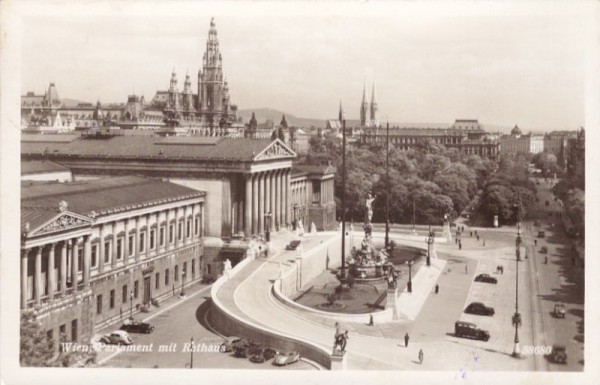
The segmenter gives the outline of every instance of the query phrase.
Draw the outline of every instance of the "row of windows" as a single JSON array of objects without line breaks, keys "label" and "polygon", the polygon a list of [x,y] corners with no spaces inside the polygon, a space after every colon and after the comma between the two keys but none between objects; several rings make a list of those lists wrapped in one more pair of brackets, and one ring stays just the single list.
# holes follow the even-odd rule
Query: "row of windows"
[{"label": "row of windows", "polygon": [[[78,319],[71,320],[71,324],[70,337],[67,333],[67,323],[59,325],[59,338],[63,338],[68,341],[76,342],[79,336],[78,329]],[[54,329],[50,329],[46,331],[46,336],[48,341],[54,340]]]},{"label": "row of windows", "polygon": [[[123,285],[121,291],[121,303],[124,304],[130,303],[131,306],[133,299],[139,299],[140,291],[139,279],[134,282],[133,290],[130,292],[127,284]],[[96,297],[96,313],[101,314],[103,310],[103,295],[99,293]],[[109,291],[109,309],[114,309],[116,304],[115,301],[116,295],[115,288]],[[170,269],[166,268],[164,271],[164,286],[169,286],[170,282]],[[160,272],[155,272],[155,280],[154,287],[156,290],[160,289],[161,277]],[[174,276],[173,278],[174,282],[179,282],[179,265],[174,265]],[[192,278],[195,277],[196,271],[196,259],[191,259],[191,272]],[[188,262],[183,262],[182,267],[182,278],[184,281],[187,274]]]},{"label": "row of windows", "polygon": [[[112,241],[107,239],[104,243],[104,264],[110,263],[112,254]],[[125,237],[118,237],[116,247],[116,260],[119,261],[123,259],[124,253],[123,242]],[[93,244],[91,250],[91,268],[97,267],[98,263],[98,249],[99,245]],[[146,247],[146,232],[140,232],[138,252],[144,254]],[[135,254],[134,244],[135,246],[135,235],[133,234],[128,236],[128,244],[129,258]],[[150,250],[155,250],[157,246],[156,241],[156,229],[150,230],[149,247]],[[159,232],[158,247],[165,247],[165,226],[160,226]],[[200,220],[197,216],[194,221],[194,236],[198,236],[200,232]],[[178,241],[182,241],[184,236],[183,229],[183,222],[178,223]],[[169,244],[174,244],[174,226],[169,224]],[[187,239],[191,238],[191,233],[192,229],[190,219],[186,224],[186,231],[185,236]],[[83,259],[82,247],[78,248],[79,266],[79,271],[82,271]]]}]

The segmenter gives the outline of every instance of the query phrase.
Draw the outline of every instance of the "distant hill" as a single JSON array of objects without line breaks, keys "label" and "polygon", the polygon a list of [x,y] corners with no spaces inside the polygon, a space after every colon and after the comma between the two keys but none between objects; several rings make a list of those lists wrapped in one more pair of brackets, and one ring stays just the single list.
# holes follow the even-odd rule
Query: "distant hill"
[{"label": "distant hill", "polygon": [[250,109],[238,110],[237,115],[242,118],[246,124],[250,119],[254,111],[258,123],[263,123],[268,119],[272,119],[276,126],[281,122],[282,116],[285,115],[288,125],[299,127],[324,127],[326,119],[318,119],[297,117],[289,113],[269,108],[258,108],[254,109]]}]

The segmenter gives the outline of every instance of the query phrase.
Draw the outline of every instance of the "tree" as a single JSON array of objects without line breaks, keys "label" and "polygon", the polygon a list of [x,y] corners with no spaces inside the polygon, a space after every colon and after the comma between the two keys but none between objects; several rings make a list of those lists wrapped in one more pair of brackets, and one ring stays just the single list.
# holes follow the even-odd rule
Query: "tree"
[{"label": "tree", "polygon": [[581,190],[577,188],[569,190],[567,194],[567,198],[564,205],[565,213],[569,218],[574,226],[576,231],[583,237],[585,236],[585,193]]},{"label": "tree", "polygon": [[20,365],[28,367],[39,367],[50,366],[50,363],[55,353],[55,347],[53,341],[48,339],[33,311],[21,311],[20,328]]}]

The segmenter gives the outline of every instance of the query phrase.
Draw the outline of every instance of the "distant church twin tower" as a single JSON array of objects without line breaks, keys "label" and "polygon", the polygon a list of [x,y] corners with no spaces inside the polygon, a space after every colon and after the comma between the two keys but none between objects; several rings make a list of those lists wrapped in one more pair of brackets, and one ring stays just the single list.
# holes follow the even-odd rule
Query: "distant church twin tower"
[{"label": "distant church twin tower", "polygon": [[369,105],[366,96],[366,83],[363,88],[363,92],[362,101],[360,109],[360,125],[364,127],[376,127],[380,125],[377,118],[377,113],[378,109],[377,104],[375,97],[375,88],[373,82],[372,89],[372,94],[370,106]]}]

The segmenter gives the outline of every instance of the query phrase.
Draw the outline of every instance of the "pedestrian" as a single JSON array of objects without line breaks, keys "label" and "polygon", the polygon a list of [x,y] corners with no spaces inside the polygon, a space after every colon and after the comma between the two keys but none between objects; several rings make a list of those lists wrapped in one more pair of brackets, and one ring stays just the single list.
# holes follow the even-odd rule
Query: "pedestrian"
[{"label": "pedestrian", "polygon": [[374,326],[374,321],[373,316],[374,315],[370,314],[370,320],[368,325],[370,326]]},{"label": "pedestrian", "polygon": [[459,243],[458,242],[458,238],[456,236],[455,238],[455,244]]},{"label": "pedestrian", "polygon": [[435,294],[438,294],[439,292],[439,284],[436,284],[435,287]]},{"label": "pedestrian", "polygon": [[460,240],[459,243],[459,250],[462,250],[462,244]]},{"label": "pedestrian", "polygon": [[409,339],[409,335],[407,332],[404,337],[405,345],[405,347],[408,347]]},{"label": "pedestrian", "polygon": [[483,246],[485,246],[485,240],[483,240]]},{"label": "pedestrian", "polygon": [[473,235],[473,231],[470,231],[470,237],[474,236]]},{"label": "pedestrian", "polygon": [[465,274],[468,274],[468,264],[465,264]]},{"label": "pedestrian", "polygon": [[476,235],[477,239],[478,242],[480,239],[479,235]]},{"label": "pedestrian", "polygon": [[534,245],[537,246],[537,239],[534,239]]},{"label": "pedestrian", "polygon": [[503,272],[504,270],[502,265],[500,265],[500,272],[503,276]]},{"label": "pedestrian", "polygon": [[423,349],[420,349],[418,354],[418,358],[421,365],[422,365],[424,358],[424,354],[422,350]]}]

